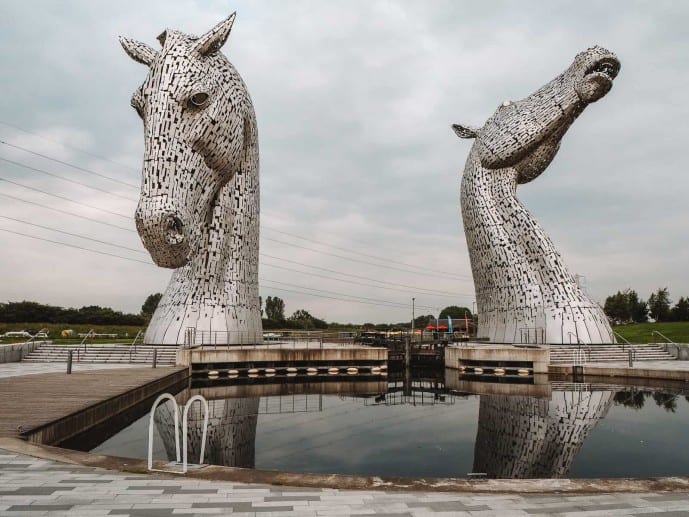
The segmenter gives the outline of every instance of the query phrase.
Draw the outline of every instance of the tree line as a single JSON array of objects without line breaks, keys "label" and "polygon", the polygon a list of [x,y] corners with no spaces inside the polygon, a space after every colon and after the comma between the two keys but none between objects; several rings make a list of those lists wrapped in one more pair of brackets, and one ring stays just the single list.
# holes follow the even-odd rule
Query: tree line
[{"label": "tree line", "polygon": [[[0,303],[0,323],[46,323],[147,326],[163,294],[157,293],[148,296],[142,306],[139,314],[124,313],[110,308],[93,305],[79,308],[66,308],[29,301]],[[269,296],[264,301],[259,297],[263,327],[267,330],[275,329],[318,330],[330,328],[352,328],[360,325],[331,323],[312,315],[304,309],[298,309],[289,316],[285,317],[285,302],[281,298]],[[472,319],[471,311],[467,307],[449,306],[440,311],[439,318]],[[410,320],[398,323],[364,323],[363,328],[383,330],[409,328]],[[416,317],[414,323],[415,329],[422,329],[435,320],[435,316],[429,314]]]},{"label": "tree line", "polygon": [[264,329],[291,329],[300,330],[327,329],[329,326],[327,322],[312,315],[304,309],[296,310],[290,317],[285,317],[285,303],[281,298],[268,296],[265,301],[265,311],[263,301],[259,296],[259,302],[261,309],[262,321]]},{"label": "tree line", "polygon": [[617,324],[628,323],[641,323],[649,321],[649,317],[658,322],[679,321],[689,321],[689,297],[680,297],[673,306],[667,287],[657,289],[647,300],[640,299],[637,292],[631,289],[620,291],[606,298],[603,311],[612,322]]},{"label": "tree line", "polygon": [[134,326],[145,325],[149,319],[143,314],[129,314],[114,310],[108,307],[102,307],[95,305],[78,308],[66,308],[28,301],[0,303],[0,323],[54,323],[108,325],[129,325]]}]

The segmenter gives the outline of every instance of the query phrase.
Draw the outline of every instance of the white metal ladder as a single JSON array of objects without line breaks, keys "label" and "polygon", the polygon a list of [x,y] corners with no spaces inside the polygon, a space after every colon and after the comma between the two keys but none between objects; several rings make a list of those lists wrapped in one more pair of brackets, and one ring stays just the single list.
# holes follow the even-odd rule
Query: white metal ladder
[{"label": "white metal ladder", "polygon": [[[203,405],[204,411],[204,419],[201,443],[200,456],[198,466],[203,465],[209,416],[209,408],[207,400],[201,395],[195,395],[188,400],[184,407],[182,419],[183,433],[183,452],[180,456],[179,421],[179,406],[173,395],[169,393],[164,393],[157,398],[153,404],[150,414],[149,420],[148,443],[148,470],[180,474],[186,474],[188,470],[188,449],[187,445],[188,429],[188,412],[190,408],[195,401],[199,401]],[[170,400],[174,408],[174,418],[176,459],[175,466],[181,463],[182,471],[176,470],[153,469],[153,424],[155,411],[160,403],[165,400]]]}]

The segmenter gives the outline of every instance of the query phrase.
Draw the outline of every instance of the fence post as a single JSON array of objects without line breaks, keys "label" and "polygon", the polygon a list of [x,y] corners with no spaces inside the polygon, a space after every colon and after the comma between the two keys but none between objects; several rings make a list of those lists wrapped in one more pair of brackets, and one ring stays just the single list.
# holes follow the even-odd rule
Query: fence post
[{"label": "fence post", "polygon": [[157,366],[157,348],[154,348],[153,353],[152,368],[156,368]]},{"label": "fence post", "polygon": [[67,374],[71,374],[72,372],[73,352],[74,351],[70,350],[68,351],[67,370]]},{"label": "fence post", "polygon": [[630,348],[630,350],[628,350],[628,357],[629,367],[632,367],[633,365],[633,352]]}]

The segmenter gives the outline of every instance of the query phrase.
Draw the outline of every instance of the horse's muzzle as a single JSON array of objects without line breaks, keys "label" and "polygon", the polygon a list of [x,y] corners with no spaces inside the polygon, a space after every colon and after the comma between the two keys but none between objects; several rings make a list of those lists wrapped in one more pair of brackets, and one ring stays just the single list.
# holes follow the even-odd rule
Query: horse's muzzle
[{"label": "horse's muzzle", "polygon": [[149,210],[139,205],[136,211],[135,218],[137,229],[145,247],[149,252],[153,260],[158,266],[175,269],[183,266],[188,262],[190,249],[186,226],[180,213],[173,209],[159,209]]}]

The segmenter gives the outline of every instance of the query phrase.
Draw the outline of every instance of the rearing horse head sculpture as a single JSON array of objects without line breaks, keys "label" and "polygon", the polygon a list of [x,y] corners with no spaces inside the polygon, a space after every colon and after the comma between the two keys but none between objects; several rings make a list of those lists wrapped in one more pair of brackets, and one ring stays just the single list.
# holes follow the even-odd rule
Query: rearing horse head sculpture
[{"label": "rearing horse head sculpture", "polygon": [[177,270],[147,331],[146,342],[180,343],[183,328],[242,332],[246,329],[252,336],[260,332],[257,278],[258,239],[258,143],[254,110],[247,88],[234,67],[220,51],[229,36],[235,17],[234,13],[198,39],[169,28],[157,38],[163,48],[158,51],[143,43],[121,36],[120,42],[129,56],[150,68],[145,81],[133,94],[131,103],[143,121],[145,142],[141,194],[135,215],[137,229],[144,245],[157,265]]},{"label": "rearing horse head sculpture", "polygon": [[461,187],[462,216],[469,250],[481,324],[479,328],[480,337],[503,343],[613,343],[615,337],[601,308],[579,287],[546,233],[516,197],[517,185],[529,182],[539,176],[555,157],[563,137],[571,125],[589,104],[600,99],[609,92],[621,65],[614,53],[596,46],[578,54],[565,71],[524,99],[514,102],[504,102],[480,129],[456,124],[452,127],[459,137],[475,139],[464,169]]}]

